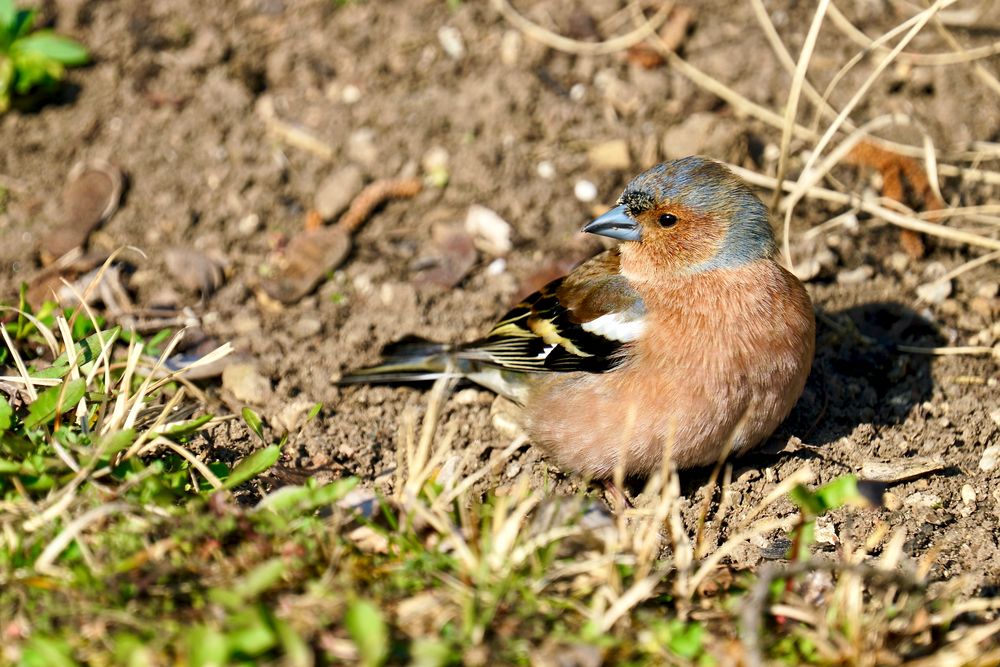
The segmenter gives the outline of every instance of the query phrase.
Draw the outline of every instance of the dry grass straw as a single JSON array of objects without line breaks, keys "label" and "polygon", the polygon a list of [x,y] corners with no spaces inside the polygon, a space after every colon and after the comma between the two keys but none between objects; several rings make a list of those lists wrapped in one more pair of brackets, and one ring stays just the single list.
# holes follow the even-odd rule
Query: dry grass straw
[{"label": "dry grass straw", "polygon": [[[110,256],[82,295],[73,291],[81,307],[68,319],[60,314],[55,319],[57,334],[36,318],[22,312],[39,331],[53,357],[66,354],[69,370],[63,379],[44,379],[33,377],[18,352],[5,325],[0,324],[0,333],[7,344],[18,375],[2,379],[22,385],[30,400],[37,400],[39,387],[62,386],[64,391],[70,381],[84,378],[90,395],[96,395],[94,407],[86,394],[73,411],[75,427],[84,435],[106,436],[133,428],[139,435],[128,450],[118,456],[120,462],[154,446],[168,447],[187,459],[215,488],[221,488],[221,482],[203,462],[182,447],[157,434],[166,426],[184,397],[183,387],[163,405],[157,406],[150,396],[166,383],[203,364],[214,362],[230,353],[231,347],[228,343],[202,358],[155,381],[148,374],[135,392],[130,389],[140,365],[144,345],[132,340],[122,374],[116,381],[112,373],[111,351],[120,336],[116,332],[103,330],[86,297],[91,292],[119,253]],[[106,470],[94,473],[100,452],[87,452],[88,462],[83,466],[54,437],[51,443],[58,456],[75,474],[69,482],[56,488],[41,502],[32,502],[27,493],[21,493],[21,499],[7,504],[5,518],[19,521],[24,534],[34,533],[59,517],[66,518],[66,527],[44,548],[35,568],[43,574],[65,575],[51,564],[82,531],[124,507],[114,503],[100,505],[71,520],[68,516],[78,499],[78,492],[85,481],[101,489],[99,478]],[[99,341],[99,351],[84,376],[72,332],[72,321],[83,312],[88,317]],[[177,333],[156,361],[157,367],[162,366],[183,335],[183,331]],[[115,405],[110,414],[104,407],[109,398]],[[57,405],[56,414],[63,414],[61,406]]]}]

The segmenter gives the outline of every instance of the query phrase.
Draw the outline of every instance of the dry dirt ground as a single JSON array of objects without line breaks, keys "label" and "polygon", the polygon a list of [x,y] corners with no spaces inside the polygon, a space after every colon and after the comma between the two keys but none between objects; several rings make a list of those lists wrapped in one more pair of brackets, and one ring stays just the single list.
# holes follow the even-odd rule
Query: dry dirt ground
[{"label": "dry dirt ground", "polygon": [[[521,35],[486,2],[233,0],[224,2],[114,0],[98,3],[42,2],[43,17],[92,48],[95,64],[72,73],[64,98],[37,111],[0,117],[0,174],[19,179],[0,216],[3,299],[40,268],[37,247],[59,216],[60,192],[70,166],[83,158],[104,158],[121,167],[129,180],[120,211],[90,237],[89,248],[108,251],[127,244],[143,250],[146,260],[130,254],[129,289],[138,308],[157,303],[191,307],[208,339],[233,342],[239,356],[268,380],[252,402],[277,435],[290,425],[295,431],[274,481],[314,474],[329,478],[355,474],[374,486],[392,484],[397,436],[405,411],[424,408],[427,393],[420,387],[336,387],[335,378],[346,368],[374,360],[381,346],[407,333],[456,342],[477,336],[521,294],[600,248],[577,231],[596,209],[612,202],[631,175],[660,160],[696,151],[773,175],[779,131],[742,114],[666,66],[645,69],[622,53],[589,57],[555,52]],[[821,527],[821,550],[866,539],[881,526],[906,530],[905,552],[915,560],[932,555],[934,580],[954,579],[966,594],[1000,593],[1000,471],[983,452],[1000,441],[997,365],[988,355],[936,357],[899,352],[894,346],[997,345],[997,269],[993,264],[962,274],[940,303],[918,302],[916,287],[983,252],[950,242],[933,242],[922,260],[903,254],[896,229],[869,219],[820,234],[813,246],[802,242],[805,231],[845,210],[811,201],[800,205],[792,228],[795,252],[804,260],[826,248],[824,270],[807,284],[820,317],[816,363],[805,394],[790,418],[760,451],[733,462],[729,519],[712,523],[708,534],[720,540],[777,482],[807,464],[821,482],[871,463],[940,456],[940,469],[891,485],[886,508],[841,512]],[[288,240],[303,230],[325,178],[352,164],[369,180],[423,172],[435,162],[449,182],[380,208],[355,236],[353,253],[310,295],[286,307],[265,298],[260,289]],[[852,115],[859,123],[887,112],[908,113],[946,154],[1000,139],[997,98],[968,67],[892,67],[880,78]],[[750,3],[694,3],[695,22],[681,50],[686,59],[762,105],[781,111],[790,83],[753,16]],[[471,204],[487,206],[512,225],[513,250],[502,259],[480,250],[469,274],[453,288],[422,279],[436,257],[432,228],[463,221]],[[517,3],[533,21],[587,41],[629,30],[619,0],[584,2]],[[511,441],[492,425],[490,393],[468,388],[449,399],[442,420],[457,424],[457,446],[483,464]],[[523,475],[563,493],[581,483],[550,468],[538,451],[526,445],[487,482],[500,487]],[[858,48],[827,24],[809,75],[821,89]],[[766,6],[790,52],[798,54],[813,10],[800,3],[768,0]],[[841,8],[872,37],[911,15],[893,3],[856,0]],[[186,287],[183,273],[199,270],[192,249],[226,259],[222,288],[203,299]],[[244,426],[234,421],[213,431],[201,451],[230,458],[255,445]],[[997,204],[998,188],[947,180],[941,185],[948,204]],[[630,164],[609,169],[588,159],[588,148],[613,140],[626,141]],[[235,411],[244,404],[215,378],[199,382],[218,412]],[[871,173],[842,166],[837,187],[858,193],[879,188]],[[761,541],[733,556],[741,566],[784,554],[779,545]],[[325,156],[272,131],[276,117],[330,150]],[[709,470],[683,475],[693,512],[707,495]],[[867,62],[848,75],[831,99],[841,107],[873,67]],[[955,32],[969,46],[996,40],[997,15],[989,27]],[[912,51],[948,51],[931,29],[913,43]],[[597,185],[597,201],[583,204],[573,193],[581,178]],[[921,146],[921,135],[910,125],[884,135]],[[963,224],[995,239],[1000,227],[983,220]],[[172,247],[192,266],[168,271],[166,256]],[[303,411],[318,401],[321,415],[298,430]],[[804,145],[792,142],[791,176],[797,176]],[[980,62],[989,72],[1000,73],[996,56]],[[341,195],[336,178],[325,196]]]}]

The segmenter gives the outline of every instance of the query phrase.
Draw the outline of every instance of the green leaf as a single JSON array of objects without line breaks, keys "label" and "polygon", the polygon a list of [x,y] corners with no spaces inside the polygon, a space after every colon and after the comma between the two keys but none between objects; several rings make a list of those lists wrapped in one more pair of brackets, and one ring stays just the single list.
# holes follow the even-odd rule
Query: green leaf
[{"label": "green leaf", "polygon": [[344,623],[347,630],[358,650],[362,665],[366,667],[377,667],[385,661],[389,653],[389,636],[387,627],[378,608],[368,600],[355,600],[349,607],[345,615]]},{"label": "green leaf", "polygon": [[172,425],[162,430],[161,435],[173,440],[178,440],[196,433],[203,426],[213,418],[214,414],[207,414],[199,417]]},{"label": "green leaf", "polygon": [[83,397],[86,390],[86,382],[83,377],[69,382],[68,384],[51,387],[44,391],[29,407],[27,416],[24,421],[24,428],[31,429],[50,422],[55,419],[57,412],[62,413],[76,406]]},{"label": "green leaf", "polygon": [[315,418],[320,412],[323,407],[323,403],[316,403],[310,410],[307,415],[306,420],[308,422]]},{"label": "green leaf", "polygon": [[137,434],[134,429],[130,429],[114,433],[99,440],[97,450],[102,457],[111,456],[128,448],[135,441]]},{"label": "green leaf", "polygon": [[703,650],[703,641],[704,629],[702,625],[694,622],[687,624],[677,620],[677,625],[672,628],[673,632],[668,644],[669,649],[676,655],[691,660],[698,656]]},{"label": "green leaf", "polygon": [[248,407],[244,407],[242,410],[242,417],[252,431],[266,444],[266,440],[264,439],[262,427],[262,421],[258,414]]},{"label": "green leaf", "polygon": [[205,626],[200,626],[193,629],[188,635],[187,639],[189,664],[193,667],[200,667],[219,666],[228,664],[229,652],[228,642],[225,636],[216,630]]},{"label": "green leaf", "polygon": [[10,25],[12,24],[15,14],[15,9],[13,0],[0,0],[0,32],[7,33]]},{"label": "green leaf", "polygon": [[63,640],[50,637],[40,636],[36,634],[30,639],[21,656],[20,664],[26,667],[73,667],[77,664],[71,657],[70,647]]},{"label": "green leaf", "polygon": [[56,34],[49,30],[41,30],[21,39],[19,39],[13,47],[24,53],[37,54],[67,66],[78,66],[86,64],[89,60],[89,53],[85,47],[74,40]]},{"label": "green leaf", "polygon": [[[79,365],[83,367],[90,363],[94,362],[100,353],[102,339],[106,343],[110,340],[117,340],[121,333],[121,327],[116,327],[110,330],[92,334],[82,341],[76,343],[75,348],[76,357]],[[31,372],[31,377],[49,379],[65,377],[70,368],[67,354],[63,353],[53,361],[51,365],[44,369]]]},{"label": "green leaf", "polygon": [[281,454],[281,449],[276,445],[271,445],[255,452],[241,461],[233,470],[229,476],[224,482],[223,487],[227,489],[235,487],[267,470],[276,463]]},{"label": "green leaf", "polygon": [[846,505],[864,503],[864,499],[858,489],[857,478],[853,475],[845,475],[835,479],[820,487],[814,492],[823,504],[826,510],[832,510]]},{"label": "green leaf", "polygon": [[310,484],[299,486],[289,486],[283,487],[265,496],[256,506],[255,510],[269,510],[279,514],[284,514],[294,509],[301,511],[307,511],[332,504],[346,496],[348,492],[358,484],[359,479],[355,477],[349,477],[316,487]]},{"label": "green leaf", "polygon": [[2,395],[0,395],[0,435],[8,430],[9,430],[12,422],[12,408],[6,398]]},{"label": "green leaf", "polygon": [[6,111],[9,101],[14,79],[14,65],[12,59],[0,53],[0,112]]},{"label": "green leaf", "polygon": [[286,569],[285,563],[280,556],[259,565],[249,572],[239,581],[233,585],[233,590],[237,595],[246,600],[254,599],[271,588],[279,582]]}]

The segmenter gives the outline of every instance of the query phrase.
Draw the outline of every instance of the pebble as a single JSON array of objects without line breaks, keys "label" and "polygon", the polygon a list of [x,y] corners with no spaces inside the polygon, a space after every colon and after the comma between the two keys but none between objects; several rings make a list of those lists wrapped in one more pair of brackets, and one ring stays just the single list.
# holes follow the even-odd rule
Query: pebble
[{"label": "pebble", "polygon": [[582,202],[587,203],[594,201],[597,197],[598,194],[597,187],[593,182],[581,179],[576,182],[574,186],[574,194],[577,199]]},{"label": "pebble", "polygon": [[370,166],[375,164],[378,159],[378,152],[374,142],[376,134],[374,130],[370,128],[361,128],[356,130],[348,137],[347,146],[347,152],[349,157],[353,160],[359,163]]},{"label": "pebble", "polygon": [[883,503],[886,509],[890,511],[896,511],[901,508],[902,504],[898,496],[891,492],[885,492],[883,495]]},{"label": "pebble", "polygon": [[841,272],[837,275],[837,283],[843,285],[850,285],[859,284],[871,278],[874,274],[874,268],[868,265],[863,265],[855,269]]},{"label": "pebble", "polygon": [[300,340],[312,339],[321,333],[323,326],[321,321],[315,317],[300,317],[294,324],[291,329],[291,333],[294,338]]},{"label": "pebble", "polygon": [[286,403],[278,413],[274,417],[274,425],[288,433],[295,431],[302,425],[304,416],[311,410],[315,403],[306,399],[301,398]]},{"label": "pebble", "polygon": [[521,464],[516,461],[511,461],[506,467],[505,471],[505,475],[508,479],[512,479],[516,477],[520,473],[522,468]]},{"label": "pebble", "polygon": [[942,500],[940,496],[936,494],[927,492],[917,492],[912,494],[905,499],[904,504],[911,506],[930,507],[938,506],[942,504]]},{"label": "pebble", "polygon": [[977,288],[976,295],[977,297],[988,300],[996,298],[1000,290],[1000,283],[993,281],[991,282],[983,283]]},{"label": "pebble", "polygon": [[593,168],[601,170],[626,170],[632,165],[626,140],[619,139],[600,143],[591,147],[587,153],[590,164]]},{"label": "pebble", "polygon": [[896,251],[892,253],[889,258],[889,266],[897,273],[903,273],[907,271],[910,265],[911,261],[908,255],[905,253]]},{"label": "pebble", "polygon": [[461,60],[465,55],[465,45],[461,33],[455,28],[451,26],[442,26],[438,31],[437,35],[440,45],[447,55],[454,60]]},{"label": "pebble", "polygon": [[492,255],[506,255],[512,248],[511,234],[512,230],[511,225],[491,209],[478,205],[471,205],[465,220],[465,230],[474,237],[475,245],[482,251]]},{"label": "pebble", "polygon": [[261,220],[259,215],[255,213],[251,213],[240,219],[237,224],[237,231],[244,236],[250,236],[259,230],[261,225]]},{"label": "pebble", "polygon": [[494,259],[486,268],[487,275],[494,276],[502,275],[506,271],[507,263],[503,257]]},{"label": "pebble", "polygon": [[450,177],[449,166],[450,155],[444,147],[436,146],[426,151],[421,159],[421,166],[428,180],[433,186],[441,188],[447,185]]},{"label": "pebble", "polygon": [[341,90],[341,99],[344,104],[351,105],[355,104],[361,100],[362,94],[360,89],[356,86],[352,84],[348,84]]},{"label": "pebble", "polygon": [[350,165],[339,169],[324,178],[317,189],[314,199],[314,207],[324,220],[332,220],[345,210],[353,199],[362,189],[364,182],[363,174],[360,168],[354,165]]},{"label": "pebble", "polygon": [[922,273],[922,276],[929,281],[934,281],[944,276],[948,271],[947,267],[942,262],[934,261],[927,264]]},{"label": "pebble", "polygon": [[554,165],[550,161],[544,160],[538,163],[536,170],[539,177],[548,180],[554,178],[556,173]]},{"label": "pebble", "polygon": [[940,304],[945,301],[952,292],[952,285],[951,281],[934,280],[936,281],[919,285],[916,289],[916,293],[921,300],[934,304]]},{"label": "pebble", "polygon": [[520,32],[516,30],[508,30],[503,35],[501,40],[500,53],[501,62],[507,66],[512,66],[516,64],[519,58],[522,46],[522,37]]},{"label": "pebble", "polygon": [[249,363],[237,363],[227,366],[222,372],[222,383],[224,388],[231,392],[238,401],[259,404],[264,403],[271,391],[270,381],[261,374],[256,365]]},{"label": "pebble", "polygon": [[973,505],[977,499],[977,494],[973,487],[969,484],[964,484],[961,489],[961,495],[963,502],[967,505]]},{"label": "pebble", "polygon": [[576,102],[580,102],[584,100],[586,96],[586,86],[581,83],[576,83],[569,89],[569,96],[572,101]]},{"label": "pebble", "polygon": [[995,469],[1000,461],[1000,445],[992,445],[985,448],[982,455],[979,465],[980,471],[989,472]]}]

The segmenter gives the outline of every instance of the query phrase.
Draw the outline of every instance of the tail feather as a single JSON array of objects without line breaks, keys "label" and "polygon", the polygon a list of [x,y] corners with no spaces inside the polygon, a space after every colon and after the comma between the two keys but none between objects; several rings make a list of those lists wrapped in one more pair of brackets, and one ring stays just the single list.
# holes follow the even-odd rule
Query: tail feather
[{"label": "tail feather", "polygon": [[354,384],[422,382],[431,381],[450,375],[459,375],[448,346],[413,336],[409,336],[386,346],[383,350],[381,362],[373,366],[356,369],[343,374],[337,384]]}]

